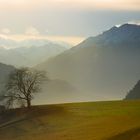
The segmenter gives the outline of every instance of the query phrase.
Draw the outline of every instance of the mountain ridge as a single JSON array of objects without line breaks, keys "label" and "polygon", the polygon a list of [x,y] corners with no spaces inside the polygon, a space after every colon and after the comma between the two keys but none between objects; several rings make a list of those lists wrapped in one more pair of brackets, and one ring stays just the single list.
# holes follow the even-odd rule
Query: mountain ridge
[{"label": "mountain ridge", "polygon": [[[64,80],[72,84],[85,93],[77,96],[81,96],[82,100],[87,100],[88,95],[88,99],[99,100],[121,99],[125,97],[126,93],[131,86],[137,81],[140,74],[140,64],[139,66],[140,55],[140,26],[135,25],[139,30],[134,30],[134,25],[122,25],[124,26],[112,28],[102,34],[95,37],[91,37],[87,39],[78,45],[43,63],[38,66],[39,69],[47,70],[51,77],[55,79],[59,79]],[[119,34],[121,34],[124,33],[118,38]],[[119,30],[117,34],[115,30]],[[137,31],[134,35],[133,31]],[[133,36],[133,39],[128,37]],[[126,32],[126,37],[124,34]],[[129,31],[129,36],[128,34]]]},{"label": "mountain ridge", "polygon": [[[133,37],[133,41],[138,40],[140,44],[140,25],[130,24],[126,23],[128,24],[124,24],[119,27],[114,26],[110,29],[106,31],[103,32],[103,33],[93,37],[89,37],[85,40],[76,46],[77,47],[79,46],[83,48],[87,41],[89,44],[90,45],[85,47],[91,47],[93,45],[100,46],[104,46],[102,45],[107,46],[111,44],[109,43],[113,43],[114,47],[116,42],[117,44],[117,40],[118,41],[123,41],[123,43],[126,43],[125,46],[129,45],[130,42],[129,42],[128,38]],[[122,42],[118,42],[120,43]]]},{"label": "mountain ridge", "polygon": [[[59,54],[68,49],[69,48],[58,44],[57,44],[50,42],[49,42],[45,45],[39,45],[38,47],[38,43],[36,46],[33,46],[19,47],[10,49],[0,48],[0,62],[7,64],[10,64],[19,67],[27,66],[31,67],[36,65],[46,60]],[[22,46],[22,44],[20,45]]]}]

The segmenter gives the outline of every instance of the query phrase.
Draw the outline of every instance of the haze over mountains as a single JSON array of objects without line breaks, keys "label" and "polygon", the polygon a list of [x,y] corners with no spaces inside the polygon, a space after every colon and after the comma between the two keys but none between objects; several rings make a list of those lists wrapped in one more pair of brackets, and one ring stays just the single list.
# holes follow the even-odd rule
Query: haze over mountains
[{"label": "haze over mountains", "polygon": [[[79,93],[78,92],[78,91],[74,86],[63,80],[55,79],[50,79],[50,80],[42,85],[42,89],[41,93],[37,94],[37,98],[35,99],[34,104],[42,104],[51,103],[70,102],[71,100],[72,99],[76,101],[78,99],[75,96],[75,92]],[[4,90],[4,87],[8,79],[9,74],[16,69],[16,68],[10,65],[8,65],[0,63],[0,95],[2,95]]]},{"label": "haze over mountains", "polygon": [[[35,68],[47,71],[48,76],[52,80],[43,85],[43,91],[34,102],[35,104],[46,103],[56,103],[65,102],[97,100],[102,100],[123,99],[131,88],[140,78],[140,63],[139,65],[140,57],[140,26],[128,24],[125,24],[117,28],[116,25],[112,28],[95,37],[90,37],[81,43],[74,47],[69,49],[64,45],[55,44],[51,42],[45,42],[45,45],[36,42],[33,46],[26,47],[21,45],[23,47],[19,47],[12,49],[8,49],[0,48],[0,61],[7,64],[11,64],[14,66],[36,66]],[[3,77],[7,77],[9,72],[14,69],[14,67],[1,64],[0,67],[0,77],[3,84]]]},{"label": "haze over mountains", "polygon": [[139,80],[140,76],[140,62],[139,64],[140,58],[140,26],[136,25],[129,24],[125,24],[119,27],[115,26],[109,30],[95,37],[91,37],[87,39],[78,45],[43,63],[38,66],[38,68],[43,70],[47,70],[51,77],[55,79],[59,79],[64,80],[73,85],[79,90],[82,92],[74,95],[78,97],[83,101],[88,100],[105,100],[120,99],[124,98],[126,94],[135,83]]},{"label": "haze over mountains", "polygon": [[[44,39],[44,40],[39,39],[35,40],[35,39],[24,40],[19,42],[12,40],[1,38],[0,39],[0,62],[7,64],[13,65],[18,67],[25,66],[34,66],[44,61],[61,53],[70,47],[71,46],[65,43],[59,42],[61,43],[52,42]],[[11,49],[6,49],[6,48],[10,48]]]},{"label": "haze over mountains", "polygon": [[0,63],[0,90],[1,92],[4,86],[4,84],[5,84],[9,74],[15,69],[13,66],[7,65]]}]

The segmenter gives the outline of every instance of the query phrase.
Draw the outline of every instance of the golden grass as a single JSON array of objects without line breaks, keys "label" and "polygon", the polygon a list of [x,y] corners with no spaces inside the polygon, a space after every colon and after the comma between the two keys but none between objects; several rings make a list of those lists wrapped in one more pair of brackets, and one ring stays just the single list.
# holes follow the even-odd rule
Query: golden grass
[{"label": "golden grass", "polygon": [[4,126],[0,128],[0,140],[131,140],[140,140],[140,101],[114,101],[110,102],[104,102],[82,103],[63,104],[57,105],[37,106],[32,109],[30,113],[29,113],[23,118],[21,113],[16,109],[16,114],[21,114],[17,118],[22,119],[19,120]]}]

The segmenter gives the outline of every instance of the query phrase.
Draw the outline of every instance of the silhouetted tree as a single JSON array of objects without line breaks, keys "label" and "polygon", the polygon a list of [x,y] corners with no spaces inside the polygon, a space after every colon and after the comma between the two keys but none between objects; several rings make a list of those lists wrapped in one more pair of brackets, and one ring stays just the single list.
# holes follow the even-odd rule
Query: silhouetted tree
[{"label": "silhouetted tree", "polygon": [[48,79],[45,72],[43,71],[39,71],[27,68],[20,68],[22,69],[17,69],[9,75],[9,79],[5,87],[4,95],[0,98],[3,98],[4,102],[7,107],[11,107],[15,104],[20,104],[22,106],[26,105],[26,106],[29,110],[31,107],[31,102],[34,97],[35,93],[38,93],[41,89],[41,85],[44,81],[48,80]]}]

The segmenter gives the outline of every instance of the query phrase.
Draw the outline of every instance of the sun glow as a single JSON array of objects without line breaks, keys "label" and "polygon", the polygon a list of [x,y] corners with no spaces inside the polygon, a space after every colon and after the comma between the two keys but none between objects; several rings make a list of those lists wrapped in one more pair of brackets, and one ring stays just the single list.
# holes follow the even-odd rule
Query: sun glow
[{"label": "sun glow", "polygon": [[0,0],[1,5],[2,4],[3,4],[7,5],[5,4],[10,5],[21,5],[26,3],[26,1],[24,0],[9,0],[11,1],[7,0]]},{"label": "sun glow", "polygon": [[11,8],[15,7],[20,8],[25,8],[29,7],[30,9],[35,8],[45,7],[48,8],[57,7],[55,8],[69,7],[84,8],[101,9],[106,9],[123,10],[140,10],[140,1],[138,0],[0,0],[0,8],[4,8],[6,7]]}]

